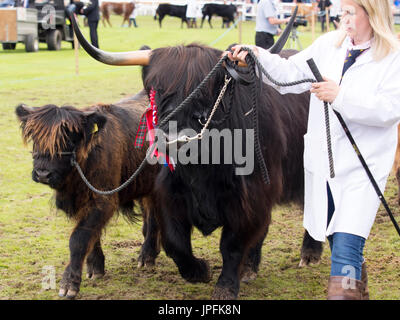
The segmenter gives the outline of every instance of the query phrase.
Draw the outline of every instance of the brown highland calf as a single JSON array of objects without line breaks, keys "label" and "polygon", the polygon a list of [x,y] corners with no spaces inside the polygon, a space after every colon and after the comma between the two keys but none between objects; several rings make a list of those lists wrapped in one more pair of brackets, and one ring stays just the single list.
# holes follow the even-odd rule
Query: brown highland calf
[{"label": "brown highland calf", "polygon": [[64,272],[60,287],[59,295],[74,298],[79,291],[84,260],[86,259],[88,277],[94,279],[103,276],[105,272],[104,263],[105,259],[100,242],[102,231],[117,210],[130,220],[134,220],[136,216],[134,211],[135,201],[138,200],[143,212],[143,234],[145,238],[139,258],[139,266],[154,263],[159,250],[159,238],[157,225],[153,217],[157,206],[153,194],[153,184],[158,170],[157,166],[147,166],[125,189],[108,196],[100,195],[90,190],[80,177],[76,168],[71,165],[71,158],[75,153],[77,162],[92,185],[101,190],[115,189],[128,179],[144,159],[147,147],[140,149],[134,148],[134,141],[141,117],[148,102],[147,95],[142,92],[136,96],[113,105],[98,105],[82,109],[67,106],[61,107],[50,105],[34,108],[23,105],[17,107],[16,112],[21,124],[23,139],[25,143],[33,141],[33,164],[32,179],[37,182],[49,185],[55,192],[56,207],[77,223],[69,239],[70,261]]}]

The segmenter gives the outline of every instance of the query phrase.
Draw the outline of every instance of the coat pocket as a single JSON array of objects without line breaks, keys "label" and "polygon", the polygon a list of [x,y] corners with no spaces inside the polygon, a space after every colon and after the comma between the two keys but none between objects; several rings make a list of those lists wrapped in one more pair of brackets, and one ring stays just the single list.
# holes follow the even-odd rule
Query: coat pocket
[{"label": "coat pocket", "polygon": [[326,140],[320,138],[315,136],[308,133],[304,137],[304,168],[311,172],[318,173],[318,175],[324,176],[328,169],[328,151],[327,144]]}]

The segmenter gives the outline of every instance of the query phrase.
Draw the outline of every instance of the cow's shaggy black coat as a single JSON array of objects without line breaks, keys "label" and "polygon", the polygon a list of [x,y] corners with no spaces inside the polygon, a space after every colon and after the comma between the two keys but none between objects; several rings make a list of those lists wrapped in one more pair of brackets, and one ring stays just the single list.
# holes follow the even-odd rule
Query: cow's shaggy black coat
[{"label": "cow's shaggy black coat", "polygon": [[155,13],[154,20],[157,20],[158,15],[158,19],[160,28],[162,27],[162,20],[163,20],[165,16],[169,15],[169,16],[181,18],[181,29],[182,27],[184,22],[188,25],[188,21],[186,17],[186,15],[187,5],[176,5],[165,3],[161,3],[157,8]]},{"label": "cow's shaggy black coat", "polygon": [[70,162],[72,155],[60,153],[75,151],[78,162],[90,183],[100,190],[114,189],[126,181],[139,165],[145,156],[146,145],[142,150],[134,148],[134,141],[140,118],[148,102],[147,96],[142,92],[134,97],[114,105],[99,105],[83,109],[77,109],[73,107],[58,107],[54,105],[33,108],[21,105],[15,109],[21,125],[24,142],[33,141],[33,166],[32,177],[34,181],[44,183],[54,189],[56,207],[64,211],[76,224],[69,241],[70,253],[70,261],[65,270],[61,283],[60,296],[75,297],[79,290],[84,260],[86,256],[88,278],[97,278],[104,274],[104,256],[100,242],[101,232],[111,218],[118,210],[131,220],[134,218],[134,209],[135,200],[139,200],[144,214],[143,232],[145,239],[139,259],[139,265],[153,264],[159,251],[158,240],[158,231],[154,217],[156,203],[152,192],[158,166],[148,166],[128,187],[110,196],[99,195],[89,190]]},{"label": "cow's shaggy black coat", "polygon": [[203,17],[202,15],[201,27],[202,27],[205,19],[208,15],[208,22],[211,28],[212,28],[211,20],[213,15],[219,16],[223,18],[222,29],[226,23],[227,28],[229,28],[230,23],[234,23],[234,19],[237,12],[237,8],[235,5],[231,4],[230,5],[224,4],[220,4],[208,3],[203,6],[202,11]]},{"label": "cow's shaggy black coat", "polygon": [[[262,93],[258,98],[259,109],[258,114],[259,128],[262,151],[270,177],[270,185],[264,185],[258,163],[252,175],[240,176],[235,174],[235,164],[211,165],[178,164],[174,172],[170,172],[168,168],[163,168],[157,178],[156,185],[156,192],[161,204],[158,218],[160,223],[162,243],[166,252],[176,263],[182,276],[190,282],[209,281],[211,276],[207,261],[194,257],[190,239],[193,226],[197,227],[204,235],[211,234],[217,227],[222,227],[220,247],[223,260],[223,266],[213,297],[218,299],[236,298],[238,294],[240,278],[247,278],[256,275],[261,256],[261,247],[271,220],[271,211],[274,205],[280,202],[303,199],[303,136],[306,131],[309,101],[309,93],[281,95],[271,87],[263,84]],[[194,44],[187,46],[180,46],[156,49],[152,51],[149,65],[143,69],[144,88],[148,91],[155,89],[159,121],[161,121],[193,91],[211,70],[221,56],[222,51]],[[224,97],[224,106],[231,113],[226,121],[209,127],[219,129],[244,129],[253,127],[251,114],[253,106],[250,87],[235,83],[233,89]],[[224,81],[225,72],[222,68],[211,81],[206,89],[185,109],[172,119],[177,121],[179,131],[188,127],[200,132],[199,115],[209,114]],[[221,106],[216,113],[215,120],[222,119],[226,111]],[[168,133],[168,124],[162,130]]]}]

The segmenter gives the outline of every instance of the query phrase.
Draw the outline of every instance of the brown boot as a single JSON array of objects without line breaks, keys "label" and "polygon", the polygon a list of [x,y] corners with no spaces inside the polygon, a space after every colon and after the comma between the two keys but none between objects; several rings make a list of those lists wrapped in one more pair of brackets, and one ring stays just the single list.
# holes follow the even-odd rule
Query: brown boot
[{"label": "brown boot", "polygon": [[364,289],[362,293],[362,300],[369,300],[369,294],[368,283],[367,268],[365,260],[362,265],[361,278],[361,280],[364,286]]},{"label": "brown boot", "polygon": [[362,281],[357,280],[342,276],[331,276],[329,280],[328,287],[328,295],[327,300],[362,300],[362,295],[364,291],[364,285]]}]

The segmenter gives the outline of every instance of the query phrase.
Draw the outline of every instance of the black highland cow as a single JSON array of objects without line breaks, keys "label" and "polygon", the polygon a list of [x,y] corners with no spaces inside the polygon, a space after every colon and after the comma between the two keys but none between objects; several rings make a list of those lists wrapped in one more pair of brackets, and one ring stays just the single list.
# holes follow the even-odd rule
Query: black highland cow
[{"label": "black highland cow", "polygon": [[[178,164],[174,173],[165,167],[158,173],[155,189],[160,205],[157,217],[161,232],[162,245],[167,255],[175,261],[182,276],[190,282],[207,282],[212,278],[207,261],[194,257],[191,245],[191,231],[194,226],[205,235],[212,233],[217,227],[222,227],[220,249],[223,260],[222,270],[213,295],[214,299],[231,299],[237,297],[241,279],[255,278],[261,258],[261,247],[268,230],[273,206],[281,202],[302,199],[303,191],[303,139],[306,129],[309,100],[309,93],[281,95],[266,84],[262,84],[261,94],[257,97],[259,108],[258,112],[259,136],[262,146],[261,151],[270,175],[270,185],[264,184],[258,163],[252,175],[240,176],[235,174],[235,164]],[[120,53],[109,53],[93,47],[84,38],[73,18],[74,27],[81,45],[95,59],[110,65],[143,65],[143,82],[147,93],[154,89],[159,122],[163,121],[202,81],[221,57],[222,51],[196,44],[155,49],[147,52],[139,51]],[[235,81],[224,99],[222,107],[217,110],[210,128],[231,130],[252,128],[254,124],[249,114],[254,114],[251,89]],[[202,127],[201,120],[209,115],[212,107],[224,82],[226,71],[221,67],[204,90],[183,110],[170,120],[177,120],[178,132],[183,129],[193,129],[198,133]],[[319,257],[322,247],[306,234],[304,243],[309,247],[301,252],[311,255],[301,259],[306,262]],[[290,33],[290,26],[270,51],[275,53],[280,51]],[[168,123],[161,129],[168,134]],[[293,23],[294,15],[289,25]]]}]

